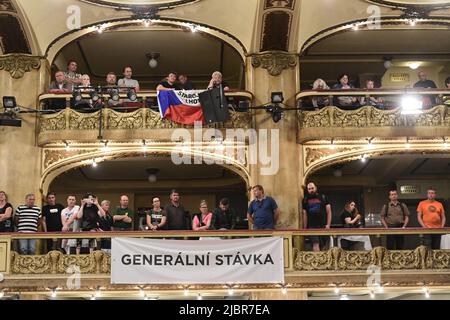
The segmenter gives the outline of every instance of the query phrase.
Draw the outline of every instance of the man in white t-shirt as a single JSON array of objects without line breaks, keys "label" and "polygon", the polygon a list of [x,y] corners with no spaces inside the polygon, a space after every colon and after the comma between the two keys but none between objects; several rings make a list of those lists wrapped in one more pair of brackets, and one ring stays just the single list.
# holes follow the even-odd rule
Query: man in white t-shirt
[{"label": "man in white t-shirt", "polygon": [[[76,205],[76,197],[73,195],[69,195],[67,199],[67,207],[62,211],[61,216],[62,225],[63,225],[62,232],[79,232],[79,224],[77,218],[77,214],[81,206]],[[71,248],[76,248],[76,254],[80,254],[80,246],[77,246],[77,239],[64,239],[62,243],[62,248],[65,249],[67,254],[70,254]]]},{"label": "man in white t-shirt", "polygon": [[132,79],[132,68],[129,66],[128,66],[124,68],[123,72],[124,78],[120,79],[119,78],[118,85],[120,87],[134,88],[136,93],[137,92],[140,90],[139,82],[136,80]]}]

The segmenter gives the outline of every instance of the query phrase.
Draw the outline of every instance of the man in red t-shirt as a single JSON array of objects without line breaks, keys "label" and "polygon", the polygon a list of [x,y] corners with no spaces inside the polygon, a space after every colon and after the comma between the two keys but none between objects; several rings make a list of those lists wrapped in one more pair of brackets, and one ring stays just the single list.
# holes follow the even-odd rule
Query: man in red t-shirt
[{"label": "man in red t-shirt", "polygon": [[[418,221],[420,225],[424,228],[444,228],[446,223],[446,219],[444,207],[440,202],[435,200],[436,196],[436,192],[433,188],[429,188],[428,193],[428,199],[423,201],[419,203],[417,210],[418,216]],[[441,235],[424,235],[423,240],[423,245],[427,246],[434,250],[435,249],[440,249]]]}]

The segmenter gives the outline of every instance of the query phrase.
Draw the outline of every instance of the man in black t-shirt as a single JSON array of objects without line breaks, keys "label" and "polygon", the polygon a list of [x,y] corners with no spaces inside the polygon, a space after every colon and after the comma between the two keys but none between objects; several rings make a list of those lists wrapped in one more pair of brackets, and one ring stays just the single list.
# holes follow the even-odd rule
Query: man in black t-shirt
[{"label": "man in black t-shirt", "polygon": [[[80,222],[81,226],[81,231],[98,231],[100,220],[100,218],[105,216],[105,212],[98,202],[98,200],[96,196],[92,194],[86,194],[82,200],[81,206],[77,214],[77,218]],[[90,239],[89,244],[90,251],[91,253],[96,245],[95,239]],[[77,244],[80,245],[80,243]]]},{"label": "man in black t-shirt", "polygon": [[220,200],[219,207],[214,210],[211,225],[213,229],[218,230],[225,230],[223,229],[230,230],[235,229],[236,223],[236,213],[234,209],[230,208],[230,204],[228,198],[224,198]]},{"label": "man in black t-shirt", "polygon": [[[304,198],[303,203],[303,227],[306,229],[330,229],[332,216],[331,205],[328,201],[325,195],[319,193],[315,184],[311,182],[307,186],[307,193]],[[313,245],[313,250],[317,252],[326,247],[329,237],[325,236],[310,236],[309,238]]]},{"label": "man in black t-shirt", "polygon": [[170,196],[170,203],[165,206],[164,210],[167,216],[167,221],[166,225],[168,230],[189,230],[190,226],[188,222],[191,219],[187,215],[185,210],[183,206],[180,202],[180,198],[179,194],[176,190],[172,190]]},{"label": "man in black t-shirt", "polygon": [[[436,89],[437,87],[434,81],[427,79],[427,75],[424,71],[420,71],[418,74],[419,81],[418,82],[414,84],[414,88],[419,89]],[[434,105],[436,101],[436,97],[434,96],[429,95],[425,95],[422,97],[423,103],[423,108],[425,109],[430,108]]]},{"label": "man in black t-shirt", "polygon": [[177,90],[181,90],[180,86],[177,83],[176,85],[177,78],[177,74],[174,72],[170,72],[172,73],[169,73],[168,77],[161,82],[159,84],[156,89],[158,91]]},{"label": "man in black t-shirt", "polygon": [[[43,222],[43,232],[62,232],[62,227],[61,214],[64,209],[64,206],[56,203],[56,197],[55,193],[51,192],[46,196],[47,201],[47,205],[43,206],[42,210]],[[61,245],[62,239],[58,239],[47,239],[47,252],[54,250],[61,250]]]}]

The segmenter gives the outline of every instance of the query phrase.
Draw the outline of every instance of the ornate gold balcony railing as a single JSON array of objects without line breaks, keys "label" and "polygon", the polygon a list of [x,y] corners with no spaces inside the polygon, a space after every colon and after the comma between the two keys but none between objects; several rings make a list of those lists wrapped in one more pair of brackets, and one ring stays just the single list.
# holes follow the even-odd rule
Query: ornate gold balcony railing
[{"label": "ornate gold balcony railing", "polygon": [[[386,137],[440,137],[447,136],[450,123],[450,105],[442,104],[449,99],[444,96],[450,96],[449,90],[348,90],[326,90],[322,91],[307,91],[296,94],[299,107],[299,127],[298,138],[299,142],[321,139],[342,138],[355,138],[367,136]],[[346,96],[359,98],[363,97],[367,99],[374,96],[379,97],[386,101],[390,100],[389,107],[383,109],[373,106],[363,106],[357,107],[353,110],[345,110],[334,105],[335,97]],[[435,106],[425,110],[420,114],[414,115],[403,115],[399,100],[405,95],[432,96]],[[304,101],[317,97],[326,97],[331,105],[316,110],[309,108]]]},{"label": "ornate gold balcony railing", "polygon": [[[423,269],[446,270],[450,271],[450,250],[430,250],[425,247],[421,246],[413,250],[391,251],[379,246],[370,251],[346,251],[336,247],[324,252],[316,252],[304,251],[302,241],[305,236],[328,236],[336,238],[341,236],[364,235],[379,238],[385,235],[409,235],[450,234],[450,229],[411,229],[352,229],[332,230],[248,231],[207,231],[200,233],[187,231],[183,232],[116,232],[39,233],[27,234],[19,233],[7,234],[0,236],[0,244],[10,245],[12,241],[20,239],[61,239],[65,238],[78,239],[106,239],[118,237],[146,238],[159,239],[167,238],[188,239],[194,239],[200,236],[210,237],[233,238],[268,237],[282,237],[284,241],[284,247],[285,267],[287,271],[309,271],[332,270],[336,271],[355,270],[365,270],[371,265],[378,265],[381,269],[392,270],[419,270]],[[110,266],[110,256],[102,251],[96,251],[89,255],[65,255],[57,251],[50,252],[46,255],[22,256],[15,252],[9,253],[9,249],[0,252],[4,255],[1,261],[8,261],[11,274],[63,274],[70,265],[76,264],[82,269],[81,273],[108,274]],[[0,270],[0,272],[7,272],[7,270]]]},{"label": "ornate gold balcony railing", "polygon": [[[147,101],[156,101],[156,92],[139,92],[137,105],[142,107],[137,109],[135,103],[133,109],[119,108],[119,111],[108,108],[87,113],[79,112],[70,108],[71,94],[45,94],[40,96],[39,101],[44,109],[46,101],[53,99],[62,99],[66,101],[68,107],[54,113],[40,115],[38,143],[43,146],[49,143],[69,140],[83,142],[95,141],[101,131],[104,139],[121,141],[125,139],[132,139],[139,140],[144,139],[162,141],[170,139],[172,130],[179,128],[192,128],[192,126],[181,125],[162,118],[154,106],[149,106]],[[227,103],[231,109],[231,120],[222,124],[208,127],[220,129],[235,128],[249,129],[253,127],[251,111],[242,111],[243,106],[250,107],[254,96],[248,92],[227,92],[226,95],[228,99]],[[126,99],[126,94],[120,96]],[[239,111],[232,111],[235,107]]]}]

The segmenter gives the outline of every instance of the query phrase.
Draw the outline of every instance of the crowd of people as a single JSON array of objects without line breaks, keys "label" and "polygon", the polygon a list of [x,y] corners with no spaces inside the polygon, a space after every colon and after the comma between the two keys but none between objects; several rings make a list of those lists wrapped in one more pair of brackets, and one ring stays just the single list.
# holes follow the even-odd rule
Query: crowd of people
[{"label": "crowd of people", "polygon": [[[55,72],[55,80],[49,85],[48,93],[57,94],[70,94],[76,91],[83,93],[88,93],[97,90],[97,86],[92,85],[89,74],[81,74],[77,72],[78,66],[77,61],[69,60],[66,71],[59,70]],[[127,66],[123,68],[123,78],[119,79],[117,75],[113,72],[109,72],[106,77],[105,83],[100,85],[108,91],[118,88],[120,92],[127,92],[130,88],[135,93],[139,92],[141,88],[138,80],[133,79],[133,70],[131,66]],[[196,90],[195,85],[191,82],[186,74],[178,74],[175,72],[171,72],[154,88],[158,91],[173,90]],[[72,101],[72,107],[77,108],[94,107],[99,104],[104,104],[110,107],[117,107],[133,101],[129,99],[113,99],[111,94],[107,101],[88,99],[81,99],[78,101]],[[212,75],[209,83],[206,89],[211,89],[221,86],[225,91],[229,91],[230,87],[223,79],[222,73],[216,70]],[[65,101],[60,101],[56,100],[52,100],[49,107],[53,109],[61,109],[66,107]]]},{"label": "crowd of people", "polygon": [[[41,208],[35,205],[36,197],[32,194],[26,195],[24,204],[17,206],[15,212],[4,191],[0,191],[0,232],[18,232],[29,233],[38,232],[39,228],[44,232],[77,232],[130,231],[135,230],[136,214],[129,206],[129,198],[125,194],[120,197],[120,205],[112,211],[109,199],[101,201],[93,194],[85,194],[78,205],[75,195],[68,195],[65,206],[57,202],[55,193],[49,193],[46,198],[46,204]],[[198,232],[209,230],[235,230],[238,217],[227,198],[221,199],[217,208],[211,211],[206,201],[202,200],[199,205],[199,212],[190,216],[180,201],[179,191],[171,190],[168,204],[162,207],[160,198],[156,197],[152,198],[152,209],[147,212],[145,222],[138,229],[150,232],[162,230],[192,230]],[[326,196],[318,191],[317,185],[311,182],[307,186],[302,205],[303,229],[332,229],[332,208]],[[265,195],[264,189],[260,184],[252,188],[253,199],[248,206],[247,217],[254,230],[275,230],[280,216],[280,210],[276,202],[272,197]],[[430,187],[427,194],[427,199],[420,202],[417,208],[417,216],[420,226],[424,228],[444,228],[446,224],[445,210],[443,204],[436,200],[436,191]],[[407,228],[410,221],[410,213],[407,205],[399,201],[397,190],[390,190],[388,202],[383,205],[380,211],[381,221],[384,228]],[[47,243],[47,251],[56,250],[79,254],[82,248],[89,248],[89,252],[98,249],[110,250],[111,246],[111,239],[102,239],[99,243],[94,239],[87,240],[63,239],[49,239]],[[340,214],[341,226],[347,228],[364,228],[364,214],[357,209],[356,201],[348,201]],[[404,235],[388,235],[386,248],[390,250],[403,250],[405,246]],[[319,251],[328,248],[329,236],[309,236],[313,251]],[[19,242],[19,252],[24,255],[36,253],[36,240],[21,240]],[[433,249],[440,249],[441,235],[423,235],[423,244]],[[341,247],[352,251],[356,243],[350,240],[342,239]]]},{"label": "crowd of people", "polygon": [[[372,106],[381,109],[388,109],[394,107],[390,101],[387,101],[381,97],[373,96],[365,97],[367,96],[336,96],[333,98],[326,96],[318,96],[312,98],[311,102],[312,106],[315,110],[332,105],[345,109],[351,110],[363,106]],[[355,90],[355,86],[350,81],[348,74],[340,74],[337,79],[337,83],[331,87],[322,79],[317,79],[312,86],[312,90],[316,91],[327,90]],[[419,81],[414,84],[414,89],[436,89],[438,88],[435,82],[427,78],[427,74],[423,71],[418,72]],[[438,101],[438,97],[428,95],[423,97],[423,108],[429,108],[439,103],[450,104],[449,98],[444,97],[443,101]],[[364,90],[369,90],[380,89],[382,88],[376,88],[374,80],[369,79],[365,81]],[[445,80],[444,89],[450,89],[450,76]]]},{"label": "crowd of people", "polygon": [[[16,232],[31,233],[38,232],[39,228],[43,232],[78,232],[129,231],[135,230],[136,214],[129,206],[129,198],[125,194],[120,197],[120,205],[112,211],[110,200],[101,201],[93,194],[85,194],[77,205],[76,195],[68,195],[65,206],[57,202],[55,193],[51,192],[46,196],[46,204],[41,208],[35,205],[36,198],[34,194],[26,195],[24,204],[17,206],[15,212],[12,204],[8,202],[7,195],[4,191],[0,191],[0,232]],[[208,204],[204,199],[200,202],[198,214],[194,214],[192,219],[180,201],[180,195],[177,190],[172,190],[169,197],[169,203],[163,207],[158,197],[152,198],[152,208],[147,214],[144,225],[140,226],[140,230],[156,231],[161,230],[190,230],[196,231],[213,230],[231,230],[235,228],[238,218],[235,210],[231,208],[229,199],[225,198],[221,199],[217,208],[212,211],[208,208]],[[86,240],[64,239],[49,239],[46,244],[47,251],[60,250],[69,253],[80,254],[82,248],[89,248],[90,253],[95,249],[109,250],[111,246],[110,239],[102,239],[99,244],[95,239]],[[31,255],[36,254],[36,239],[24,240],[20,239],[19,244],[19,252],[24,255]]]},{"label": "crowd of people", "polygon": [[[307,191],[303,201],[303,225],[304,229],[330,229],[332,221],[332,210],[331,205],[325,195],[318,192],[317,186],[312,182],[307,185]],[[443,204],[436,200],[436,190],[431,186],[427,192],[427,199],[420,202],[417,208],[417,216],[418,222],[422,228],[444,228],[446,224],[446,219],[445,210]],[[382,206],[380,213],[382,226],[387,229],[396,228],[406,229],[409,225],[410,219],[410,213],[407,205],[398,200],[398,194],[397,190],[389,190],[389,199],[386,204]],[[364,215],[356,208],[356,201],[348,201],[340,215],[342,226],[348,228],[360,228],[364,227]],[[388,250],[405,250],[405,240],[403,235],[388,235],[386,246]],[[309,239],[315,252],[327,248],[330,237],[324,236],[311,236]],[[424,235],[422,239],[422,244],[432,249],[440,249],[441,241],[441,235],[437,234],[431,235]],[[349,249],[355,245],[354,241],[344,239],[342,247]]]}]

